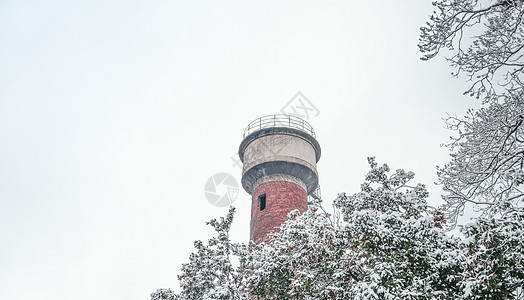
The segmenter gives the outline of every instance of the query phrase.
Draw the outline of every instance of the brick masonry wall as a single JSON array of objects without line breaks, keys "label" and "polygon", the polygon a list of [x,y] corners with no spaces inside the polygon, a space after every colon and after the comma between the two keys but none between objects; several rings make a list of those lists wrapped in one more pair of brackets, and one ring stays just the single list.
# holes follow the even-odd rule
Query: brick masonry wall
[{"label": "brick masonry wall", "polygon": [[[264,183],[256,187],[252,193],[251,229],[250,234],[250,238],[257,244],[268,240],[267,234],[279,230],[280,225],[288,219],[287,214],[292,210],[297,209],[302,213],[307,210],[307,194],[305,189],[299,185],[295,183],[287,181],[273,181]],[[260,210],[259,196],[266,193],[266,209]]]}]

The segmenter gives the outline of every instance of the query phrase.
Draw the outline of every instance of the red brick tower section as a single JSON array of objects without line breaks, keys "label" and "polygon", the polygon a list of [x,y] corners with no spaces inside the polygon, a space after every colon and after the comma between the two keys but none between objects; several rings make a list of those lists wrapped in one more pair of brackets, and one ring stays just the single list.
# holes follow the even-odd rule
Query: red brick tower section
[{"label": "red brick tower section", "polygon": [[[256,242],[267,241],[268,234],[277,230],[287,219],[287,214],[292,210],[297,209],[302,213],[306,211],[308,207],[306,189],[303,183],[293,182],[291,178],[281,178],[286,176],[274,176],[279,178],[274,178],[275,181],[270,181],[259,184],[255,187],[252,196],[251,230],[250,235],[251,239]],[[261,202],[260,195],[265,196],[266,200],[265,208],[261,207]],[[267,179],[273,179],[269,175]]]},{"label": "red brick tower section", "polygon": [[242,185],[247,192],[252,195],[252,204],[250,234],[250,239],[257,243],[268,241],[268,234],[277,231],[282,224],[287,220],[288,213],[297,208],[302,214],[308,207],[307,196],[315,190],[318,185],[318,174],[315,166],[320,157],[320,148],[312,128],[308,123],[297,117],[285,115],[271,115],[253,121],[246,129],[239,151],[239,156],[243,163]]}]

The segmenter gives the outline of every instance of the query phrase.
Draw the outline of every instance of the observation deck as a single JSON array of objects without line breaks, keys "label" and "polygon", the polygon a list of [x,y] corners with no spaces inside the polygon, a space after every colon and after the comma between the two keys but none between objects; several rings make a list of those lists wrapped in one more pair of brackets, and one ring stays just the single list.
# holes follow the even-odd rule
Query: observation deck
[{"label": "observation deck", "polygon": [[290,128],[299,130],[309,134],[314,138],[316,137],[312,126],[306,121],[298,117],[290,115],[280,114],[273,115],[269,115],[261,117],[253,121],[248,125],[244,131],[243,138],[259,130],[267,128],[274,128],[278,127],[285,128]]}]

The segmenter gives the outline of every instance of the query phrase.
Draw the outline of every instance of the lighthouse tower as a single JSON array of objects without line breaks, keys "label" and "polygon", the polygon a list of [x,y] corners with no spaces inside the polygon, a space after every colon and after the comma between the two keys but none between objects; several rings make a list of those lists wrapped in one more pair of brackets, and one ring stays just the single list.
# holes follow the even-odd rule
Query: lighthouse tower
[{"label": "lighthouse tower", "polygon": [[243,163],[242,186],[252,197],[250,233],[250,239],[257,243],[268,241],[268,234],[277,231],[281,224],[287,220],[287,214],[296,208],[302,213],[308,209],[308,195],[313,194],[318,186],[319,179],[316,164],[320,158],[321,150],[313,129],[310,124],[298,117],[287,115],[270,115],[255,120],[246,127],[243,140],[240,145],[239,150],[240,159]]}]

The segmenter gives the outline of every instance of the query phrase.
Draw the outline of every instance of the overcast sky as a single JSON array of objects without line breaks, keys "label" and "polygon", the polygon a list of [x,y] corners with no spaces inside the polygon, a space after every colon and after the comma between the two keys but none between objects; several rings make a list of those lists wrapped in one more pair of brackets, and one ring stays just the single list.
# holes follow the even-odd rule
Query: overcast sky
[{"label": "overcast sky", "polygon": [[[417,44],[419,30],[433,9],[428,1],[184,1],[22,1],[0,0],[0,299],[54,299],[149,299],[149,294],[159,287],[178,289],[177,274],[193,249],[193,241],[212,235],[204,221],[225,215],[228,209],[211,206],[203,193],[207,178],[218,172],[230,173],[239,183],[241,169],[233,165],[245,126],[257,117],[281,112],[299,90],[320,113],[308,115],[323,151],[318,166],[323,199],[328,206],[339,192],[356,193],[368,169],[366,157],[377,156],[377,161],[416,172],[416,181],[428,184],[434,204],[439,200],[439,189],[432,184],[436,179],[435,166],[447,161],[447,151],[439,146],[450,135],[440,119],[447,113],[460,115],[475,102],[461,95],[467,84],[449,77],[451,72],[442,56],[430,62],[420,62]],[[242,189],[234,203],[238,211],[231,238],[246,242],[249,238],[250,196]]]}]

